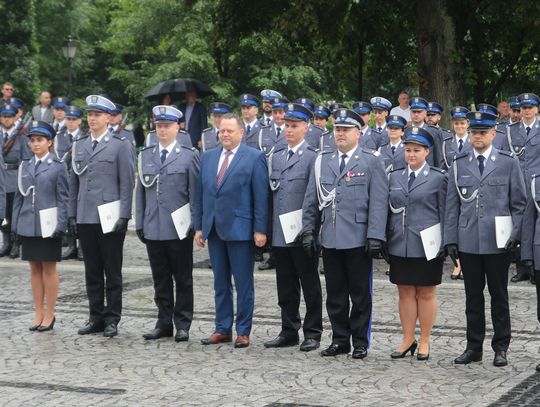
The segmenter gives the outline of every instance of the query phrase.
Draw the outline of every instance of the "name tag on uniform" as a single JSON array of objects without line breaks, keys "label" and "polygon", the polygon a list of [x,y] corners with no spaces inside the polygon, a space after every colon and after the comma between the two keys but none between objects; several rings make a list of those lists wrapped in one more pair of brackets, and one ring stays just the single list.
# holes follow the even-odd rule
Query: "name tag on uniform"
[{"label": "name tag on uniform", "polygon": [[191,224],[191,216],[190,207],[189,203],[188,203],[171,213],[172,220],[178,236],[180,240],[184,239],[187,235],[189,228]]},{"label": "name tag on uniform", "polygon": [[434,259],[439,251],[441,246],[442,237],[441,236],[441,228],[440,223],[438,223],[430,227],[421,231],[420,230],[420,234],[425,254],[428,261]]},{"label": "name tag on uniform", "polygon": [[51,207],[53,208],[44,209],[39,211],[41,234],[43,238],[48,238],[52,236],[56,229],[58,220],[57,213],[57,207]]},{"label": "name tag on uniform", "polygon": [[513,226],[512,224],[512,220],[511,216],[496,216],[495,219],[496,241],[498,249],[503,249],[509,238],[510,238]]},{"label": "name tag on uniform", "polygon": [[279,219],[286,243],[289,244],[295,240],[302,228],[302,209],[298,210],[279,215]]},{"label": "name tag on uniform", "polygon": [[101,205],[97,207],[101,225],[104,234],[112,232],[113,228],[120,217],[120,200],[119,200]]}]

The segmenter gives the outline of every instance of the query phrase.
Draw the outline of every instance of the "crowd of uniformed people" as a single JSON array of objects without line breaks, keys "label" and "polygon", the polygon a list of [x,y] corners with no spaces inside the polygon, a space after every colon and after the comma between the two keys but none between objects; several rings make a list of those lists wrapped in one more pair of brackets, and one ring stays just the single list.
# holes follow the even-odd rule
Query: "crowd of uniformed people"
[{"label": "crowd of uniformed people", "polygon": [[[332,341],[320,354],[327,357],[352,352],[352,358],[366,358],[370,346],[372,309],[372,258],[384,259],[389,264],[389,280],[397,286],[403,338],[390,357],[397,359],[416,353],[419,361],[430,357],[430,334],[437,315],[436,286],[441,283],[444,259],[448,255],[456,267],[451,278],[464,280],[467,346],[453,363],[464,364],[481,360],[486,329],[484,289],[487,281],[491,302],[493,365],[506,366],[511,333],[507,286],[510,262],[517,263],[517,273],[511,280],[536,282],[535,264],[540,264],[540,180],[539,96],[528,92],[509,99],[510,116],[504,118],[493,105],[478,103],[473,111],[460,105],[450,109],[451,130],[438,126],[444,110],[439,103],[401,94],[397,107],[381,96],[347,106],[340,103],[315,104],[306,97],[291,101],[275,90],[240,95],[241,114],[237,116],[226,102],[210,103],[211,126],[200,131],[185,118],[196,112],[164,103],[152,108],[153,131],[146,136],[143,148],[136,152],[134,135],[122,126],[123,107],[100,95],[87,96],[85,110],[71,105],[65,97],[54,98],[50,107],[42,103],[25,116],[25,104],[13,96],[13,85],[4,83],[0,116],[3,144],[0,171],[0,213],[3,242],[0,255],[29,261],[36,316],[29,330],[42,332],[53,330],[59,281],[56,262],[77,257],[84,261],[89,310],[89,321],[77,331],[81,335],[101,333],[108,338],[117,335],[122,312],[122,254],[128,223],[134,212],[136,235],[146,247],[152,274],[158,315],[154,329],[143,335],[147,341],[172,336],[178,342],[187,341],[193,316],[193,245],[208,246],[214,275],[216,326],[213,333],[200,341],[206,346],[230,341],[236,314],[235,348],[249,346],[254,303],[253,265],[264,249],[270,254],[262,268],[275,268],[282,327],[277,336],[263,343],[266,348],[297,346],[304,352],[320,348],[323,312],[318,260],[322,257],[326,291],[326,308],[332,329]],[[303,318],[298,311],[302,295],[307,308]],[[232,278],[238,294],[234,313]],[[87,131],[80,130],[86,115]],[[48,91],[39,97],[51,100]],[[416,323],[421,329],[417,340]]]}]

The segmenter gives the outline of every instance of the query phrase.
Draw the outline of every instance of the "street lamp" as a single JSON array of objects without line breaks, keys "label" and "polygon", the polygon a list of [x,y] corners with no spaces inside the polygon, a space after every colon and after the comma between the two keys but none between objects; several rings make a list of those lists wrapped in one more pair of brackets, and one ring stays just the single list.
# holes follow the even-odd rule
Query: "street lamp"
[{"label": "street lamp", "polygon": [[77,48],[77,41],[68,36],[63,45],[62,50],[64,56],[68,62],[68,97],[70,101],[72,98],[72,61],[75,56]]}]

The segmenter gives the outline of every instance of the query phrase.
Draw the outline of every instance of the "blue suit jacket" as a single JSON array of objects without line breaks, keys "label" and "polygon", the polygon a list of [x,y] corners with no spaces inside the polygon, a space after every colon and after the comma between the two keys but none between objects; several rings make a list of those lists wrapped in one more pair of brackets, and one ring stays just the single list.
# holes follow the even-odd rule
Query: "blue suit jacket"
[{"label": "blue suit jacket", "polygon": [[[193,146],[197,147],[198,142],[201,138],[202,131],[208,127],[207,111],[204,105],[197,101],[194,105],[192,112],[189,119],[189,123],[187,123],[187,131],[191,137],[191,141]],[[179,105],[179,110],[181,110],[185,118],[186,107],[186,103]]]},{"label": "blue suit jacket", "polygon": [[254,231],[267,234],[269,214],[269,179],[266,158],[264,153],[241,143],[232,161],[229,166],[219,187],[215,186],[220,156],[222,151],[221,147],[209,150],[202,156],[200,170],[197,185],[194,222],[195,230],[202,230],[203,239],[208,238],[213,226],[220,239],[227,241],[248,241],[253,239]]}]

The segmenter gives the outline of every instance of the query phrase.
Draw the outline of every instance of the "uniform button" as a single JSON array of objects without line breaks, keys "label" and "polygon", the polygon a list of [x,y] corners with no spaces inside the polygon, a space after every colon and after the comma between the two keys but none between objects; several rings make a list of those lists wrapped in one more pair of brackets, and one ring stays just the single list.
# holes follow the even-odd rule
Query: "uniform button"
[{"label": "uniform button", "polygon": [[478,186],[483,187],[483,183],[479,183],[481,184]]},{"label": "uniform button", "polygon": [[483,197],[484,195],[485,194],[480,194],[480,197]]},{"label": "uniform button", "polygon": [[339,183],[336,185],[341,186],[341,182],[337,182]]}]

